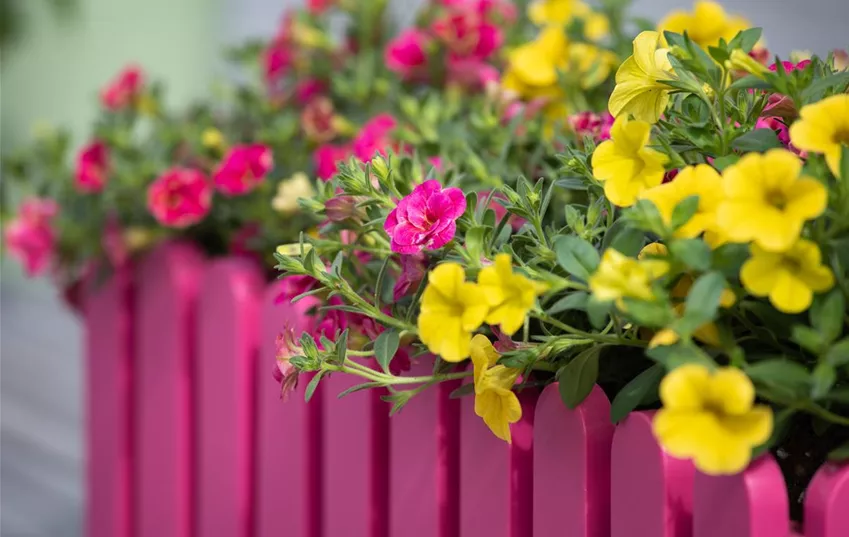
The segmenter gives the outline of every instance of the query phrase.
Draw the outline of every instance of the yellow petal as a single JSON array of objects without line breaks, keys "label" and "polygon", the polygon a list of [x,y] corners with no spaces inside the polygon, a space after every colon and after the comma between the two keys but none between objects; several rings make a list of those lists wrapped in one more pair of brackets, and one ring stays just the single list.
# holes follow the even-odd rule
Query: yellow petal
[{"label": "yellow petal", "polygon": [[751,447],[755,447],[767,441],[772,433],[773,427],[773,416],[772,411],[769,407],[762,405],[757,405],[741,415],[723,416],[719,424],[730,434],[744,442]]},{"label": "yellow petal", "polygon": [[811,289],[802,281],[794,275],[785,270],[779,272],[774,285],[769,295],[770,302],[780,311],[786,313],[799,313],[808,309],[812,303],[813,293]]},{"label": "yellow petal", "polygon": [[707,392],[710,378],[710,372],[705,366],[694,364],[685,364],[668,373],[661,382],[659,389],[660,397],[665,409],[678,412],[693,412],[700,411],[704,405],[704,396]]},{"label": "yellow petal", "polygon": [[778,278],[779,270],[777,270],[781,259],[780,255],[767,254],[769,255],[756,255],[746,261],[741,268],[740,279],[745,289],[754,296],[763,297],[768,295],[776,285]]},{"label": "yellow petal", "polygon": [[470,347],[470,354],[474,369],[474,381],[476,385],[480,382],[480,378],[485,370],[495,365],[499,359],[499,355],[487,337],[481,334],[477,334],[472,339]]},{"label": "yellow petal", "polygon": [[711,376],[709,387],[710,398],[714,405],[718,405],[726,414],[737,415],[743,415],[751,410],[755,396],[754,386],[749,378],[740,369],[733,367],[722,367]]}]

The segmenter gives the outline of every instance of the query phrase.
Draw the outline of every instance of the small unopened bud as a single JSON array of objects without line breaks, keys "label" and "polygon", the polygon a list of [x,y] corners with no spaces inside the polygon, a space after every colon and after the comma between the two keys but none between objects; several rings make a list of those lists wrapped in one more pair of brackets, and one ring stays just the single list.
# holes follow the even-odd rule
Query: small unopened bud
[{"label": "small unopened bud", "polygon": [[731,70],[743,71],[759,78],[765,80],[765,75],[770,71],[755,59],[740,49],[736,49],[730,54],[730,59],[726,61],[726,67]]},{"label": "small unopened bud", "polygon": [[371,165],[372,171],[377,178],[381,181],[387,181],[389,174],[389,168],[388,164],[386,160],[383,156],[379,155],[374,157],[371,161]]},{"label": "small unopened bud", "polygon": [[325,214],[330,221],[335,222],[341,222],[349,219],[362,222],[367,216],[364,210],[357,205],[366,199],[365,197],[345,196],[337,196],[328,200],[324,205]]}]

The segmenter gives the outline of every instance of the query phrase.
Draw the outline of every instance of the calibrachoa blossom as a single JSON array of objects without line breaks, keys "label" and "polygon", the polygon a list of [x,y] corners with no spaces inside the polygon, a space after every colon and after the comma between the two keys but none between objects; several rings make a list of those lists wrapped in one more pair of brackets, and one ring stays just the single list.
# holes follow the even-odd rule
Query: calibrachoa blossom
[{"label": "calibrachoa blossom", "polygon": [[763,297],[767,296],[774,307],[780,311],[787,313],[799,313],[808,309],[812,302],[814,293],[827,291],[834,286],[834,276],[831,270],[823,264],[819,247],[814,243],[805,239],[799,239],[786,252],[777,253],[766,251],[754,243],[751,247],[752,256],[743,264],[740,275],[740,279],[746,291],[756,296]]},{"label": "calibrachoa blossom", "polygon": [[597,147],[592,156],[593,175],[603,183],[605,195],[615,204],[622,207],[630,206],[636,202],[639,196],[648,190],[661,184],[664,177],[664,166],[668,160],[667,155],[648,147],[651,125],[643,121],[627,119],[623,116],[616,119],[611,129],[611,139],[603,142]]},{"label": "calibrachoa blossom", "polygon": [[276,211],[285,214],[290,214],[296,212],[299,208],[298,198],[310,198],[315,195],[315,190],[307,175],[302,172],[298,172],[288,179],[281,181],[278,185],[278,189],[276,194],[272,201],[272,208]]},{"label": "calibrachoa blossom", "polygon": [[490,308],[486,318],[487,323],[493,325],[499,325],[501,330],[508,335],[514,335],[523,325],[526,317],[536,301],[536,297],[547,289],[545,285],[513,272],[511,255],[505,253],[496,255],[494,264],[484,267],[478,275],[478,284],[485,292]]},{"label": "calibrachoa blossom", "polygon": [[660,22],[658,26],[659,31],[670,31],[681,34],[687,32],[691,40],[704,48],[718,45],[720,40],[730,41],[737,33],[750,27],[749,21],[742,17],[728,15],[720,4],[710,1],[699,0],[695,2],[693,11],[689,12],[678,10],[671,13]]},{"label": "calibrachoa blossom", "polygon": [[450,57],[480,60],[486,60],[497,50],[501,47],[504,38],[501,29],[497,26],[488,22],[470,10],[464,9],[450,11],[432,23],[431,30],[444,45],[448,48]]},{"label": "calibrachoa blossom", "polygon": [[101,191],[105,185],[108,179],[109,167],[109,150],[107,145],[100,141],[95,141],[82,148],[78,155],[75,176],[75,186],[80,192],[92,193]]},{"label": "calibrachoa blossom", "polygon": [[385,63],[388,68],[408,80],[426,78],[428,74],[428,49],[432,40],[428,34],[418,29],[410,28],[403,31],[387,45],[384,56]]},{"label": "calibrachoa blossom", "polygon": [[405,296],[425,278],[427,273],[427,267],[425,257],[421,252],[416,254],[400,256],[400,261],[401,271],[397,279],[393,288],[393,298],[396,302]]},{"label": "calibrachoa blossom", "polygon": [[418,186],[407,196],[398,202],[397,207],[390,212],[385,221],[384,228],[391,238],[391,250],[403,254],[413,254],[425,249],[438,249],[448,243],[454,236],[456,229],[456,221],[465,212],[466,202],[462,191],[457,188],[442,188],[438,180],[428,180]]},{"label": "calibrachoa blossom", "polygon": [[569,116],[568,123],[580,141],[587,136],[597,143],[610,139],[610,131],[614,122],[613,116],[607,112],[599,114],[587,111]]},{"label": "calibrachoa blossom", "polygon": [[128,107],[135,103],[143,88],[144,84],[144,77],[141,69],[136,66],[129,66],[119,73],[117,77],[108,84],[101,92],[101,101],[104,107],[112,111],[117,111]]},{"label": "calibrachoa blossom", "polygon": [[332,101],[324,97],[315,97],[306,105],[301,113],[301,126],[308,139],[317,143],[323,143],[333,139],[336,134],[335,123],[335,111]]},{"label": "calibrachoa blossom", "polygon": [[364,124],[357,136],[352,143],[352,150],[354,155],[363,162],[367,162],[378,154],[382,155],[386,155],[388,150],[393,146],[390,135],[396,127],[397,122],[393,116],[385,112],[374,117]]},{"label": "calibrachoa blossom", "polygon": [[743,470],[751,460],[752,449],[766,441],[772,432],[773,422],[772,412],[768,406],[754,405],[755,391],[751,381],[741,370],[730,367],[723,367],[713,371],[702,365],[688,364],[676,368],[665,376],[660,385],[660,397],[664,407],[655,415],[653,425],[654,432],[664,449],[674,457],[692,459],[698,470],[711,475],[734,474]]},{"label": "calibrachoa blossom", "polygon": [[498,438],[511,443],[510,424],[518,422],[522,415],[522,409],[518,398],[512,389],[521,371],[501,365],[496,365],[499,356],[489,339],[479,333],[472,339],[470,352],[474,370],[475,404],[475,412]]},{"label": "calibrachoa blossom", "polygon": [[428,283],[421,297],[420,313],[417,321],[420,339],[431,352],[450,362],[459,362],[468,357],[470,350],[471,335],[484,321],[489,309],[485,293],[478,285],[465,281],[465,273],[462,266],[456,263],[445,263],[433,269],[428,275]]},{"label": "calibrachoa blossom", "polygon": [[[840,175],[840,161],[843,148],[849,145],[849,94],[838,94],[806,106],[800,112],[800,119],[790,126],[790,137],[794,146],[809,152],[824,154],[830,169],[836,176]],[[844,182],[849,178],[843,177]]]},{"label": "calibrachoa blossom", "polygon": [[53,218],[58,214],[59,206],[54,200],[41,198],[28,198],[21,204],[18,215],[5,226],[4,237],[9,254],[20,262],[28,276],[36,276],[44,272],[50,265],[53,256],[56,239],[56,233],[52,226]]},{"label": "calibrachoa blossom", "polygon": [[616,84],[609,100],[609,111],[615,118],[629,113],[639,120],[651,123],[657,122],[669,103],[669,95],[672,88],[661,81],[675,78],[667,56],[668,50],[661,47],[661,36],[658,32],[644,31],[635,38],[633,44],[633,54],[618,68],[615,78]]},{"label": "calibrachoa blossom", "polygon": [[329,144],[325,144],[318,147],[313,154],[313,158],[317,176],[321,180],[326,181],[333,177],[338,171],[338,163],[350,156],[351,151],[348,146]]},{"label": "calibrachoa blossom", "polygon": [[813,178],[801,175],[802,161],[790,151],[782,149],[773,149],[763,154],[750,153],[723,171],[723,185],[725,198],[717,209],[717,221],[723,232],[731,242],[744,242],[753,241],[762,248],[771,251],[785,251],[798,239],[805,221],[821,215],[827,206],[827,192],[823,184]]},{"label": "calibrachoa blossom", "polygon": [[300,355],[302,351],[298,345],[293,329],[287,325],[282,333],[277,336],[275,343],[275,356],[276,360],[273,372],[274,377],[281,385],[281,398],[287,399],[289,394],[296,389],[298,383],[299,371],[291,364],[290,359],[294,356]]},{"label": "calibrachoa blossom", "polygon": [[211,206],[213,189],[210,180],[200,171],[195,169],[179,168],[172,168],[164,173],[149,186],[147,194],[147,202],[149,211],[161,224],[171,227],[186,227],[202,220],[210,210]]},{"label": "calibrachoa blossom", "polygon": [[214,183],[217,190],[228,196],[244,195],[252,191],[257,185],[263,181],[274,165],[271,148],[263,144],[235,145],[228,153],[216,170],[213,177]]},{"label": "calibrachoa blossom", "polygon": [[625,298],[631,298],[641,300],[652,300],[654,296],[652,289],[652,283],[667,273],[670,265],[665,261],[660,259],[643,259],[639,260],[626,256],[612,248],[608,248],[604,253],[597,269],[590,277],[588,283],[590,289],[595,297],[602,301],[615,301],[620,311],[626,311]]}]

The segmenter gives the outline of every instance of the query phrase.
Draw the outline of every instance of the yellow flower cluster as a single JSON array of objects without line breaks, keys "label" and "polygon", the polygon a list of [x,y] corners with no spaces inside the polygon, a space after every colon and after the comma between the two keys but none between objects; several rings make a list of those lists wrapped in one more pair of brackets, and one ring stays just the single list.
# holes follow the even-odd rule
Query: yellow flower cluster
[{"label": "yellow flower cluster", "polygon": [[419,337],[429,350],[450,362],[459,362],[469,357],[472,333],[485,322],[499,326],[504,333],[512,335],[521,327],[537,296],[545,290],[546,286],[513,272],[510,254],[498,254],[493,265],[481,269],[477,283],[465,282],[465,272],[462,266],[456,263],[443,263],[428,273],[428,283],[422,295],[418,324]]},{"label": "yellow flower cluster", "polygon": [[522,415],[522,410],[517,395],[511,390],[521,371],[501,365],[495,365],[500,357],[488,338],[478,333],[471,341],[471,358],[474,370],[473,376],[475,391],[475,412],[498,438],[510,443],[511,439],[510,424],[519,421]]},{"label": "yellow flower cluster", "polygon": [[638,260],[624,255],[613,248],[608,248],[604,253],[596,271],[589,279],[588,283],[591,291],[596,298],[602,301],[616,301],[617,308],[621,311],[626,311],[626,306],[623,299],[630,298],[645,300],[652,300],[654,296],[652,289],[652,283],[667,273],[669,269],[668,263],[662,260],[646,258]]},{"label": "yellow flower cluster", "polygon": [[770,407],[754,404],[755,390],[750,379],[740,369],[725,367],[712,372],[703,365],[689,364],[673,369],[662,381],[660,387],[660,397],[664,407],[654,416],[653,425],[654,433],[665,450],[675,457],[692,458],[695,465],[700,471],[710,475],[733,474],[741,471],[749,464],[753,448],[767,441],[773,429],[773,416]]},{"label": "yellow flower cluster", "polygon": [[565,25],[575,20],[581,21],[585,37],[590,41],[597,42],[608,35],[610,23],[607,17],[602,13],[594,11],[586,4],[577,0],[537,0],[528,6],[528,17],[534,23],[541,26],[554,25]]},{"label": "yellow flower cluster", "polygon": [[703,48],[718,45],[720,40],[730,41],[737,33],[751,27],[750,22],[743,17],[728,15],[720,4],[710,1],[696,1],[692,13],[681,10],[673,11],[658,24],[658,32],[669,31],[680,34],[687,33],[691,40]]},{"label": "yellow flower cluster", "polygon": [[615,78],[616,84],[609,100],[608,109],[615,118],[629,114],[639,120],[650,123],[656,123],[669,104],[669,95],[672,88],[661,81],[675,78],[668,57],[668,49],[662,47],[662,36],[658,32],[643,31],[633,41],[633,55],[626,59],[618,69]]}]

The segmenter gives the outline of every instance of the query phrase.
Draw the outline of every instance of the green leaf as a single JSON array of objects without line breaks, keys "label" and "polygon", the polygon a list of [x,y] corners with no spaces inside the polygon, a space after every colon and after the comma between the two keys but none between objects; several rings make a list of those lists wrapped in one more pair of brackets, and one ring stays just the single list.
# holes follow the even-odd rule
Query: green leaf
[{"label": "green leaf", "polygon": [[726,286],[725,278],[718,272],[713,271],[702,275],[695,281],[688,294],[686,301],[684,318],[688,323],[692,323],[693,330],[713,320],[716,316],[721,296]]},{"label": "green leaf", "polygon": [[352,393],[368,389],[385,386],[385,384],[378,382],[367,382],[365,383],[359,384],[351,387],[338,394],[337,398],[340,399]]},{"label": "green leaf", "polygon": [[815,367],[812,376],[811,398],[817,400],[827,395],[829,391],[836,381],[837,375],[835,368],[830,364],[826,362],[821,362]]},{"label": "green leaf", "polygon": [[749,75],[735,81],[729,86],[729,90],[755,89],[768,90],[773,89],[772,84],[753,75]]},{"label": "green leaf", "polygon": [[716,366],[715,362],[703,351],[698,347],[691,343],[679,342],[674,345],[664,346],[658,346],[647,350],[645,355],[661,364],[669,371],[686,364],[698,364],[713,370]]},{"label": "green leaf", "polygon": [[704,271],[710,268],[711,264],[711,251],[708,245],[702,239],[679,239],[671,242],[669,248],[670,252],[674,257],[682,262],[688,267],[697,271]]},{"label": "green leaf", "polygon": [[825,354],[825,360],[830,364],[836,367],[849,364],[849,336],[832,345]]},{"label": "green leaf", "polygon": [[387,256],[382,264],[377,276],[375,286],[374,304],[377,310],[381,310],[381,303],[383,288],[383,284],[390,260],[391,258]]},{"label": "green leaf", "polygon": [[822,334],[812,328],[805,325],[794,325],[792,328],[791,339],[799,345],[813,353],[818,355],[824,351],[827,343],[823,338]]},{"label": "green leaf", "polygon": [[482,226],[475,226],[467,231],[465,238],[465,245],[471,259],[481,259],[484,252],[484,246],[486,238],[486,234],[489,228]]},{"label": "green leaf", "polygon": [[568,272],[574,276],[587,281],[592,273],[595,272],[600,260],[599,255],[595,248],[588,242],[576,236],[561,236],[555,241],[554,248],[558,263]]},{"label": "green leaf", "polygon": [[610,310],[610,303],[600,301],[591,296],[586,303],[586,311],[591,324],[593,327],[600,330],[606,326]]},{"label": "green leaf", "polygon": [[625,213],[628,220],[641,229],[648,231],[662,237],[667,235],[667,228],[661,215],[656,206],[649,199],[640,199],[630,208]]},{"label": "green leaf", "polygon": [[699,196],[693,195],[694,196],[689,196],[677,204],[674,209],[671,217],[670,226],[673,231],[678,229],[689,221],[694,216],[698,209],[699,205]]},{"label": "green leaf", "polygon": [[750,253],[748,245],[743,244],[729,243],[721,246],[713,251],[713,267],[721,272],[728,278],[736,278],[739,274],[743,264],[748,258]]},{"label": "green leaf", "polygon": [[807,103],[821,99],[826,91],[832,88],[837,88],[849,84],[849,72],[844,71],[820,78],[812,82],[801,94],[802,100]]},{"label": "green leaf", "polygon": [[719,47],[709,46],[708,51],[711,57],[722,65],[730,58],[728,51],[723,48]]},{"label": "green leaf", "polygon": [[309,402],[313,396],[315,391],[326,372],[324,371],[320,371],[314,375],[308,384],[305,390],[305,401]]},{"label": "green leaf", "polygon": [[828,453],[828,460],[836,462],[840,462],[849,460],[849,442],[846,442],[837,448]]},{"label": "green leaf", "polygon": [[831,343],[841,335],[843,326],[843,319],[846,305],[843,294],[840,289],[835,289],[826,295],[817,297],[812,306],[809,313],[811,325],[819,332],[826,343]]},{"label": "green leaf", "polygon": [[629,257],[636,257],[642,248],[645,242],[645,233],[637,228],[631,226],[627,220],[623,219],[617,219],[610,228],[607,229],[602,240],[602,251],[611,248]]},{"label": "green leaf", "polygon": [[388,329],[378,335],[374,345],[374,350],[376,359],[384,372],[389,373],[389,365],[391,361],[398,349],[400,341],[398,332],[393,329]]},{"label": "green leaf", "polygon": [[771,388],[780,390],[783,396],[794,398],[806,397],[809,392],[811,384],[811,377],[809,371],[801,364],[785,359],[778,358],[760,361],[746,367],[744,372],[757,384],[761,384]]},{"label": "green leaf", "polygon": [[348,333],[348,329],[345,329],[339,336],[336,342],[336,352],[337,356],[338,364],[343,364],[345,360],[347,352]]},{"label": "green leaf", "polygon": [[564,403],[569,409],[574,409],[590,394],[598,376],[599,354],[604,345],[597,345],[584,350],[558,372],[559,392]]},{"label": "green leaf", "polygon": [[627,298],[624,300],[627,311],[627,316],[637,324],[643,326],[656,328],[667,326],[673,318],[673,314],[666,302],[652,302]]},{"label": "green leaf", "polygon": [[449,395],[449,399],[456,399],[474,394],[474,382],[468,382],[463,384],[459,387],[452,391]]},{"label": "green leaf", "polygon": [[713,162],[712,166],[717,170],[721,172],[726,168],[736,163],[740,159],[740,155],[732,155],[734,154],[716,158]]},{"label": "green leaf", "polygon": [[584,310],[586,307],[589,294],[581,291],[582,292],[574,292],[562,298],[549,307],[545,312],[551,315],[569,310]]},{"label": "green leaf", "polygon": [[741,136],[737,137],[731,144],[732,149],[744,152],[764,152],[773,148],[782,147],[775,132],[771,129],[765,128],[759,128],[747,132]]},{"label": "green leaf", "polygon": [[655,364],[635,377],[618,392],[611,404],[611,420],[614,424],[619,422],[638,406],[651,391],[656,391],[665,372],[664,367],[660,364]]},{"label": "green leaf", "polygon": [[[760,39],[762,34],[762,28],[754,27],[756,28],[749,28],[742,31],[733,38],[732,41],[736,48],[739,40],[739,46],[743,51],[747,53],[751,51]],[[735,48],[730,46],[729,46],[729,48]]]},{"label": "green leaf", "polygon": [[843,145],[841,149],[840,170],[840,179],[844,182],[849,182],[849,146]]}]

